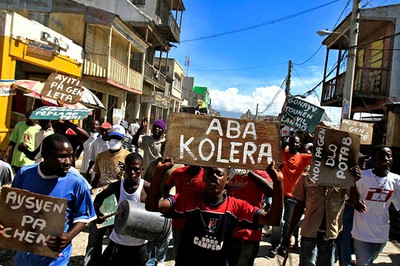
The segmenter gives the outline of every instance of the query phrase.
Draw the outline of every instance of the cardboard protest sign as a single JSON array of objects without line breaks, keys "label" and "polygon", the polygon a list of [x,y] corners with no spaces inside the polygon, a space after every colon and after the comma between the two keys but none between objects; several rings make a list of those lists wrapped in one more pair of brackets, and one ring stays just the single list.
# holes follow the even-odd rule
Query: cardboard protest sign
[{"label": "cardboard protest sign", "polygon": [[273,160],[280,161],[281,152],[280,147],[279,124],[276,122],[269,122],[259,121],[196,115],[184,113],[173,113],[168,121],[167,134],[167,142],[164,152],[164,156],[172,157],[176,162],[200,166],[229,167],[248,169],[265,169],[268,164]]},{"label": "cardboard protest sign", "polygon": [[315,128],[320,121],[324,112],[324,109],[302,100],[294,97],[291,97],[286,100],[283,110],[283,113],[280,120],[281,124],[283,124],[295,129],[297,131],[307,131],[314,132]]},{"label": "cardboard protest sign", "polygon": [[1,191],[0,220],[0,224],[4,227],[0,236],[0,246],[6,248],[29,252],[39,255],[56,258],[60,252],[52,252],[46,245],[47,238],[50,236],[60,236],[63,234],[66,217],[67,199],[56,198],[42,195],[23,190],[13,188],[3,187]]},{"label": "cardboard protest sign", "polygon": [[349,169],[357,165],[359,153],[360,139],[359,135],[347,132],[321,127],[317,127],[314,133],[314,144],[313,158],[310,173],[312,179],[320,185],[332,187],[339,187],[348,189],[354,184],[354,179],[351,175]]},{"label": "cardboard protest sign", "polygon": [[[103,202],[102,206],[100,207],[100,211],[106,216],[111,214],[118,210],[118,203],[116,198],[115,195],[110,195],[110,196],[106,198]],[[97,228],[107,227],[105,226],[113,225],[115,221],[115,216],[111,216],[104,222],[100,224],[96,224]],[[98,194],[106,188],[108,186],[102,186],[104,187],[95,188],[91,190],[92,198],[93,202],[97,194]]]},{"label": "cardboard protest sign", "polygon": [[85,90],[81,87],[80,80],[76,78],[64,75],[57,73],[52,73],[47,79],[41,92],[42,96],[57,100],[58,100],[64,103],[73,104],[79,102]]},{"label": "cardboard protest sign", "polygon": [[30,117],[31,119],[42,120],[59,120],[57,119],[66,120],[80,120],[85,118],[91,113],[92,109],[86,108],[73,108],[63,107],[47,106],[43,106],[33,111]]},{"label": "cardboard protest sign", "polygon": [[372,143],[373,131],[373,123],[368,123],[359,121],[344,119],[342,119],[340,127],[340,130],[352,133],[359,134],[361,137],[361,142],[360,144],[368,145]]}]

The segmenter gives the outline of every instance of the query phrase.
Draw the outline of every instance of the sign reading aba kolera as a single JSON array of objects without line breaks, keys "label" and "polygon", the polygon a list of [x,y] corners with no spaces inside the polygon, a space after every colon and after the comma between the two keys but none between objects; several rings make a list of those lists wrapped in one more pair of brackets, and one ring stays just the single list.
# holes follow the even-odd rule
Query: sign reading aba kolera
[{"label": "sign reading aba kolera", "polygon": [[164,152],[164,156],[172,157],[176,162],[202,166],[231,167],[245,169],[265,169],[268,164],[273,160],[280,161],[281,152],[279,142],[279,124],[276,122],[269,122],[197,115],[182,113],[173,113],[168,120],[167,143]]},{"label": "sign reading aba kolera", "polygon": [[79,102],[85,90],[81,87],[81,83],[79,79],[69,76],[64,75],[57,73],[52,73],[48,78],[45,83],[41,93],[42,96],[57,100],[63,103],[72,104]]},{"label": "sign reading aba kolera", "polygon": [[73,108],[63,107],[47,106],[43,106],[33,111],[33,112],[30,117],[31,119],[44,120],[59,120],[57,119],[66,120],[80,120],[85,118],[89,115],[92,110],[93,109],[85,108]]},{"label": "sign reading aba kolera", "polygon": [[359,134],[361,137],[361,143],[359,144],[368,145],[372,143],[373,131],[373,123],[368,123],[359,121],[344,119],[342,119],[341,123],[340,130],[352,133]]},{"label": "sign reading aba kolera", "polygon": [[51,197],[29,192],[29,191],[6,187],[3,187],[1,191],[0,218],[0,224],[4,226],[0,234],[0,247],[29,252],[39,255],[56,258],[60,253],[52,251],[47,247],[47,240],[49,236],[60,236],[63,234],[66,217],[67,200],[59,198]]},{"label": "sign reading aba kolera", "polygon": [[315,128],[320,121],[324,112],[324,109],[297,98],[289,97],[285,103],[283,113],[281,119],[281,124],[287,125],[291,128],[293,128],[298,131],[307,131],[314,132]]},{"label": "sign reading aba kolera", "polygon": [[314,133],[314,145],[313,158],[310,171],[310,178],[320,185],[332,187],[337,187],[349,189],[354,184],[354,179],[349,172],[351,168],[357,165],[359,155],[360,137],[359,135],[347,132],[321,127],[317,127]]}]

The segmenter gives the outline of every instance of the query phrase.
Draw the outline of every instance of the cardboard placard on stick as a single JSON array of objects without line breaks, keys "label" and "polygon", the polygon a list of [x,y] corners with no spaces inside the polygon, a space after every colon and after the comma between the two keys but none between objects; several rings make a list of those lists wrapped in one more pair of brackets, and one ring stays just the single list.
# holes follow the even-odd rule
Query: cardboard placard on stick
[{"label": "cardboard placard on stick", "polygon": [[80,80],[74,77],[64,75],[57,73],[52,73],[48,78],[45,83],[41,93],[42,96],[57,100],[63,103],[72,104],[79,102],[85,90],[81,87]]},{"label": "cardboard placard on stick", "polygon": [[289,97],[285,103],[282,116],[280,121],[281,123],[290,127],[296,129],[296,131],[305,131],[314,132],[315,128],[320,121],[324,113],[324,109],[302,100],[294,97]]},{"label": "cardboard placard on stick", "polygon": [[66,120],[81,120],[87,117],[92,111],[92,109],[84,108],[73,108],[65,107],[47,106],[43,106],[33,111],[30,117],[31,119],[42,120],[59,120],[57,119]]},{"label": "cardboard placard on stick", "polygon": [[352,133],[359,134],[361,137],[361,143],[359,144],[368,145],[372,143],[373,131],[373,123],[368,123],[359,121],[344,119],[342,119],[340,127],[340,130]]},{"label": "cardboard placard on stick", "polygon": [[281,161],[279,126],[278,122],[269,122],[197,115],[182,113],[173,113],[169,118],[167,130],[167,142],[164,152],[164,157],[168,156],[173,158],[176,162],[201,166],[230,167],[246,169],[264,169],[272,160]]},{"label": "cardboard placard on stick", "polygon": [[0,224],[3,226],[2,233],[0,233],[0,246],[6,248],[29,252],[39,255],[56,258],[60,252],[55,252],[49,249],[46,245],[47,238],[50,236],[60,236],[63,234],[66,217],[67,199],[51,197],[29,192],[30,191],[6,187],[3,187],[1,191],[0,220]]},{"label": "cardboard placard on stick", "polygon": [[354,184],[354,179],[350,173],[351,168],[357,165],[359,156],[360,136],[356,134],[328,128],[321,127],[317,127],[314,133],[314,145],[313,156],[310,173],[312,179],[314,180],[320,185],[331,187],[337,187],[349,189]]}]

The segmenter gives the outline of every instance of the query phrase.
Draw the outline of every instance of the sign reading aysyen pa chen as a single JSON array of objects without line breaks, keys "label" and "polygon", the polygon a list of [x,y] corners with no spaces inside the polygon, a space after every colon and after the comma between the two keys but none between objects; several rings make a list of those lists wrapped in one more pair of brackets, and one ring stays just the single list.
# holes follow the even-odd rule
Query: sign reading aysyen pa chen
[{"label": "sign reading aysyen pa chen", "polygon": [[26,190],[22,190],[13,188],[3,187],[1,193],[0,216],[0,223],[3,227],[0,233],[0,245],[1,247],[30,252],[39,255],[56,258],[60,253],[52,251],[47,245],[47,240],[49,236],[60,236],[63,234],[65,221],[66,219],[65,214],[68,200],[64,199],[46,196],[40,194],[32,193]]}]

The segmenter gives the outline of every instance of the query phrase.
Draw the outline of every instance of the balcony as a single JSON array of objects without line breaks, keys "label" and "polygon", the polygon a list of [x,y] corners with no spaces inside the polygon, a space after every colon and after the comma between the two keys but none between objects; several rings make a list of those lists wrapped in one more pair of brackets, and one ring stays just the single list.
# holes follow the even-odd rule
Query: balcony
[{"label": "balcony", "polygon": [[141,94],[143,89],[143,75],[140,73],[131,69],[126,65],[112,57],[108,58],[108,56],[100,54],[87,53],[85,56],[84,67],[83,74],[97,80],[103,80],[103,81],[126,90]]},{"label": "balcony", "polygon": [[157,26],[163,36],[167,41],[172,42],[179,43],[180,41],[180,29],[176,21],[173,16],[170,14],[165,18],[167,19],[162,19],[162,23]]},{"label": "balcony", "polygon": [[162,73],[152,65],[146,62],[145,67],[145,72],[144,74],[145,80],[159,88],[165,91],[166,83],[166,78],[165,74]]},{"label": "balcony", "polygon": [[[364,68],[358,67],[356,70],[356,75],[353,93],[353,105],[361,107],[365,104],[366,100],[370,104],[377,99],[383,99],[388,97],[389,93],[389,70],[384,68]],[[338,107],[342,106],[342,98],[346,73],[343,73],[329,80],[324,82],[322,91],[321,102],[321,106],[334,106]]]}]

